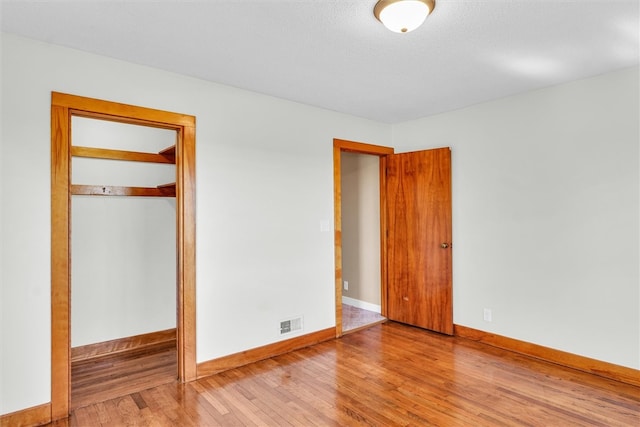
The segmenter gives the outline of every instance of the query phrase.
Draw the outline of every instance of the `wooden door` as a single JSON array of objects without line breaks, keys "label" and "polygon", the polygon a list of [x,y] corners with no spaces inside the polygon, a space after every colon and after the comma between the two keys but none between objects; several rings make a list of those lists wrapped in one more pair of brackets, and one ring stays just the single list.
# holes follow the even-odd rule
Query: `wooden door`
[{"label": "wooden door", "polygon": [[386,156],[387,272],[387,317],[392,320],[451,335],[453,334],[452,293],[451,171],[449,147]]}]

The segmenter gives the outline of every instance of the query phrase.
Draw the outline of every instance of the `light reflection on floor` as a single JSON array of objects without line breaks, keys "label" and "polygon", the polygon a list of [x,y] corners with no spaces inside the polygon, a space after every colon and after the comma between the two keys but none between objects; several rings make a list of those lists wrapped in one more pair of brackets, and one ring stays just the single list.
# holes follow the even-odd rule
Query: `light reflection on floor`
[{"label": "light reflection on floor", "polygon": [[342,327],[343,331],[349,331],[361,328],[368,325],[378,323],[386,319],[378,313],[370,311],[346,304],[342,304]]}]

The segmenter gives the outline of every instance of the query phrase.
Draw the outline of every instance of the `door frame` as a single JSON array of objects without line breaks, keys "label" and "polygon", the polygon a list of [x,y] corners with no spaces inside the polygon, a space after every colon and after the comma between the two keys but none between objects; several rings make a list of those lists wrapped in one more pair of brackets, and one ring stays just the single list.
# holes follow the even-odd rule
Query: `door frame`
[{"label": "door frame", "polygon": [[342,189],[341,152],[348,152],[362,154],[375,155],[379,156],[380,202],[380,237],[381,249],[380,253],[381,259],[381,314],[386,317],[387,311],[387,288],[386,265],[386,181],[384,173],[387,155],[394,154],[394,149],[389,147],[333,138],[334,191],[334,241],[335,273],[335,305],[336,327],[336,337],[343,336],[342,319],[342,220],[341,216],[342,210]]},{"label": "door frame", "polygon": [[187,115],[60,93],[52,91],[51,98],[51,420],[63,418],[69,416],[71,377],[70,361],[71,333],[71,247],[70,243],[71,197],[71,118],[75,116],[174,130],[177,134],[176,147],[176,175],[177,323],[178,380],[184,382],[196,380],[195,244],[195,117]]}]

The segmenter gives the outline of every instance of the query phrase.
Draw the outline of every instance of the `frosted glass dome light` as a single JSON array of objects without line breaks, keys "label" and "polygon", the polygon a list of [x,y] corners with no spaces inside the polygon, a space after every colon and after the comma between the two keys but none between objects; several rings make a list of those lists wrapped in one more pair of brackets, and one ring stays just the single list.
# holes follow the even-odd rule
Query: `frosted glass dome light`
[{"label": "frosted glass dome light", "polygon": [[374,6],[374,16],[390,30],[399,33],[404,33],[409,32],[419,27],[433,10],[435,6],[435,0],[381,0]]}]

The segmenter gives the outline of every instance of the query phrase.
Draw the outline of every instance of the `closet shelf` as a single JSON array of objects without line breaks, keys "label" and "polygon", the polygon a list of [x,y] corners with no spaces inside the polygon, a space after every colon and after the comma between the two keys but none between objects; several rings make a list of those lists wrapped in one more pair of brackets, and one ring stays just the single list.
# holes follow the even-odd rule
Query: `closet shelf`
[{"label": "closet shelf", "polygon": [[166,194],[172,196],[170,197],[175,197],[176,195],[176,184],[177,183],[174,182],[165,184],[161,185],[158,185],[157,188],[158,189],[162,191]]},{"label": "closet shelf", "polygon": [[[155,163],[175,164],[175,156],[176,146],[169,147],[157,153],[151,153],[78,146],[71,146],[71,155],[77,157],[97,158],[102,159],[131,161]],[[170,183],[152,187],[139,187],[96,185],[71,185],[71,195],[112,196],[166,197],[176,197],[176,183]]]},{"label": "closet shelf", "polygon": [[77,195],[102,196],[127,196],[150,197],[175,197],[176,193],[176,183],[167,184],[156,187],[131,187],[123,186],[91,185],[71,185],[71,195]]},{"label": "closet shelf", "polygon": [[175,163],[176,147],[177,146],[173,145],[162,150],[158,153],[159,155],[171,160],[171,163]]},{"label": "closet shelf", "polygon": [[131,151],[107,149],[91,147],[75,146],[71,146],[71,155],[77,157],[83,157],[105,159],[143,162],[156,163],[175,164],[175,146],[163,150],[159,153],[151,153]]}]

